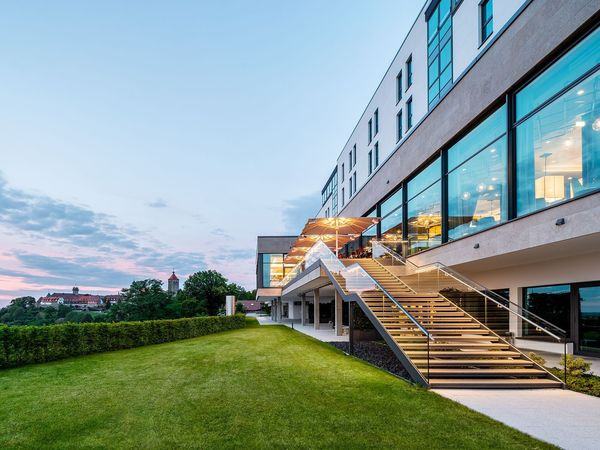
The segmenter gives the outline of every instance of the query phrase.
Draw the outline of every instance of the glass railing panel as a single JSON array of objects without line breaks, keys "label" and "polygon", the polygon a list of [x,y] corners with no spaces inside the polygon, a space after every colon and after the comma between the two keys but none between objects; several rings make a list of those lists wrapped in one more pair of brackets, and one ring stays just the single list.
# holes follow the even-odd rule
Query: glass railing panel
[{"label": "glass railing panel", "polygon": [[[419,267],[407,260],[399,253],[389,248],[386,241],[373,241],[373,258],[389,269],[393,273],[403,282],[417,293],[437,292],[455,303],[475,318],[502,336],[509,332],[509,326],[511,315],[520,328],[516,334],[517,336],[542,337],[549,339],[561,341],[566,338],[566,332],[562,329],[506,298],[465,277],[440,263]],[[394,240],[393,244],[398,247],[398,242]]]}]

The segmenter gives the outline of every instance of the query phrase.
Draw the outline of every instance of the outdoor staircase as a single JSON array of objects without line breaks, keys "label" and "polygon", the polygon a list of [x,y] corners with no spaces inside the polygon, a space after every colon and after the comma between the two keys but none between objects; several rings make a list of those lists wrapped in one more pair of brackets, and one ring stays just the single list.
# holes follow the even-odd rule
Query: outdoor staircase
[{"label": "outdoor staircase", "polygon": [[[435,290],[434,283],[420,282],[426,292],[415,293],[398,277],[377,261],[371,258],[340,260],[347,266],[358,263],[383,289],[370,290],[360,292],[358,302],[365,313],[380,324],[379,329],[385,331],[388,343],[393,342],[414,367],[427,379],[430,388],[561,388],[563,384],[492,330],[485,326],[464,310]],[[393,301],[384,294],[384,290],[395,299],[434,339],[429,339]],[[343,290],[345,281],[342,276],[334,274],[336,281]]]}]

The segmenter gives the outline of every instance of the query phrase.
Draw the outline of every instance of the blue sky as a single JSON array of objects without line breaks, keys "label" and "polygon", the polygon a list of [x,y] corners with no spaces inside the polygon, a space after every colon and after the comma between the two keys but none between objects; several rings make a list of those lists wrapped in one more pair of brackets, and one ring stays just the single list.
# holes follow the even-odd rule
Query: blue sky
[{"label": "blue sky", "polygon": [[255,288],[255,236],[298,233],[303,222],[318,211],[321,189],[341,149],[419,11],[421,2],[382,0],[367,2],[334,0],[293,2],[271,1],[106,1],[98,2],[4,2],[0,7],[0,159],[0,302],[25,294],[37,296],[76,285],[89,292],[115,292],[135,279],[155,277],[165,280],[173,266],[183,277],[200,269],[213,268],[248,288]]}]

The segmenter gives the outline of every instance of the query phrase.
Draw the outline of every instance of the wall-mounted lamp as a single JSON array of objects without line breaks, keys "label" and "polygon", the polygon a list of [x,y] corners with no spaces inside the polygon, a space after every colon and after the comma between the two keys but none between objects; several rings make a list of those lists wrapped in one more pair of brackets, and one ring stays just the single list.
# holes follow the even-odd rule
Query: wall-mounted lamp
[{"label": "wall-mounted lamp", "polygon": [[555,225],[557,226],[561,226],[565,224],[566,223],[564,218],[560,218],[556,220]]},{"label": "wall-mounted lamp", "polygon": [[481,246],[479,245],[481,244],[478,243],[474,244],[473,248],[476,249],[477,249]]}]

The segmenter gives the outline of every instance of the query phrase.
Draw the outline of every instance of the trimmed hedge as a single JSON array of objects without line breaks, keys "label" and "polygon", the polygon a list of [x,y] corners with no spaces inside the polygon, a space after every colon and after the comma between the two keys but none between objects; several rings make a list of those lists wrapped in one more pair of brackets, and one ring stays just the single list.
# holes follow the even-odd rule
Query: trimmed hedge
[{"label": "trimmed hedge", "polygon": [[44,326],[0,326],[0,368],[14,367],[29,364],[46,362],[76,356],[130,348],[196,337],[228,330],[246,327],[245,315],[201,317],[169,320],[159,320],[135,322],[100,323],[72,323]]}]

